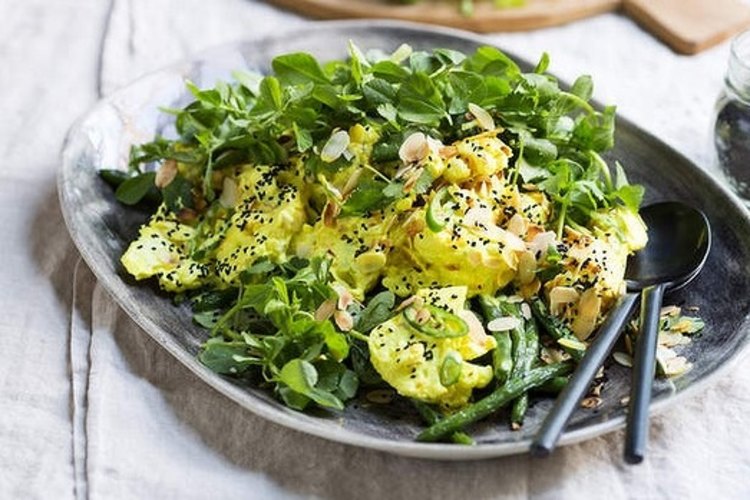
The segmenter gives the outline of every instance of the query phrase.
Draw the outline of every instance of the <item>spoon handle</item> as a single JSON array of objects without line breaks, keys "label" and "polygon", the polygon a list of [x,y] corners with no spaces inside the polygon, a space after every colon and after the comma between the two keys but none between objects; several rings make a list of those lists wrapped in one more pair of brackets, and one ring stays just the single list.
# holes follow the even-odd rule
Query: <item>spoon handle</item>
[{"label": "spoon handle", "polygon": [[591,382],[599,368],[603,363],[618,337],[621,330],[628,319],[638,297],[637,293],[629,293],[622,297],[598,332],[594,341],[589,347],[569,382],[558,397],[553,408],[547,416],[531,445],[531,452],[534,456],[543,457],[549,455],[554,448],[565,426],[581,400],[588,390]]},{"label": "spoon handle", "polygon": [[651,400],[652,386],[655,372],[656,356],[661,306],[665,288],[662,284],[645,288],[642,292],[640,324],[640,331],[636,345],[626,432],[625,451],[625,459],[628,463],[635,464],[642,462],[645,452],[649,429],[648,422],[648,408]]}]

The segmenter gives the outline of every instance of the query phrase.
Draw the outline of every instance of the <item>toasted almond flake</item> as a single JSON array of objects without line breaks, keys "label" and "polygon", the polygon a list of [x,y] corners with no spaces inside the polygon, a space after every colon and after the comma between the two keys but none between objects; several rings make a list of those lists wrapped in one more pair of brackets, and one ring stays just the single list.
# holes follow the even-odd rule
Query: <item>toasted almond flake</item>
[{"label": "toasted almond flake", "polygon": [[511,218],[508,223],[507,230],[519,237],[523,237],[526,233],[528,228],[528,224],[526,220],[520,214],[516,213]]},{"label": "toasted almond flake", "polygon": [[422,298],[415,295],[412,296],[402,301],[396,309],[396,313],[412,305],[420,308],[423,306],[424,302]]},{"label": "toasted almond flake", "polygon": [[595,327],[601,307],[601,299],[593,288],[590,288],[581,294],[578,305],[579,314],[576,317],[571,326],[571,328],[579,340],[584,340],[590,336]]},{"label": "toasted almond flake", "polygon": [[342,310],[338,310],[333,313],[334,321],[339,328],[344,332],[349,331],[353,328],[353,324],[354,324],[352,316],[346,311]]},{"label": "toasted almond flake", "polygon": [[477,223],[486,226],[495,225],[494,217],[491,209],[486,206],[476,206],[467,210],[461,221],[462,226],[473,228],[477,227]]},{"label": "toasted almond flake", "polygon": [[405,177],[405,181],[403,186],[403,190],[405,193],[409,193],[415,185],[418,180],[422,174],[425,169],[421,167],[411,170]]},{"label": "toasted almond flake", "polygon": [[449,146],[444,146],[440,148],[438,152],[440,157],[443,159],[448,159],[458,154],[458,149],[456,146],[448,145]]},{"label": "toasted almond flake", "polygon": [[508,331],[517,328],[522,324],[520,318],[509,316],[492,319],[487,325],[487,329],[493,332]]},{"label": "toasted almond flake", "polygon": [[658,344],[667,347],[673,347],[678,345],[682,345],[689,344],[691,339],[679,333],[659,332],[658,337]]},{"label": "toasted almond flake", "polygon": [[633,360],[629,354],[622,352],[613,352],[613,359],[619,364],[623,366],[632,368],[633,364]]},{"label": "toasted almond flake", "polygon": [[314,319],[318,321],[323,321],[328,319],[332,316],[336,309],[336,301],[333,299],[328,299],[320,304],[314,314]]},{"label": "toasted almond flake", "polygon": [[379,389],[368,392],[365,397],[369,402],[377,404],[387,404],[391,403],[394,397],[394,392],[389,389]]},{"label": "toasted almond flake", "polygon": [[524,301],[524,298],[519,295],[512,295],[507,297],[506,301],[510,303],[520,303]]},{"label": "toasted almond flake", "polygon": [[599,397],[593,396],[585,398],[581,401],[581,407],[588,409],[594,409],[598,407],[602,404],[602,399]]},{"label": "toasted almond flake", "polygon": [[523,302],[520,307],[521,313],[525,320],[530,320],[532,316],[532,313],[529,304],[525,302]]},{"label": "toasted almond flake", "polygon": [[336,160],[345,152],[349,145],[350,141],[349,134],[343,130],[338,130],[333,133],[328,140],[321,151],[320,156],[321,160],[327,163],[330,163]]},{"label": "toasted almond flake", "polygon": [[363,168],[356,168],[352,173],[345,184],[341,192],[342,197],[347,197],[356,187],[363,172]]},{"label": "toasted almond flake", "polygon": [[521,285],[519,291],[525,299],[529,299],[534,296],[538,294],[541,288],[541,282],[539,279],[535,279],[529,283],[525,285]]},{"label": "toasted almond flake", "polygon": [[553,231],[540,232],[527,244],[527,248],[535,254],[539,254],[540,258],[543,258],[546,254],[550,246],[556,246],[557,242],[556,235]]},{"label": "toasted almond flake", "polygon": [[323,210],[322,217],[321,217],[325,226],[330,227],[335,226],[335,221],[340,211],[340,206],[337,204],[329,200],[326,204]]},{"label": "toasted almond flake", "polygon": [[558,286],[551,289],[549,294],[550,302],[550,313],[557,316],[562,313],[564,305],[577,301],[579,298],[579,293],[575,288],[566,286]]},{"label": "toasted almond flake", "polygon": [[483,108],[473,103],[469,103],[468,108],[469,112],[473,115],[476,120],[478,125],[485,130],[489,131],[496,129],[495,124],[493,119],[489,113]]},{"label": "toasted almond flake", "polygon": [[661,316],[676,316],[680,314],[681,312],[681,308],[677,306],[673,305],[668,305],[670,306],[665,306],[661,308],[660,313]]},{"label": "toasted almond flake", "polygon": [[238,196],[237,184],[231,179],[226,176],[223,181],[222,191],[219,199],[219,203],[225,208],[233,208],[236,204]]},{"label": "toasted almond flake", "polygon": [[482,323],[472,311],[467,309],[463,309],[457,312],[457,315],[466,322],[469,330],[468,335],[473,341],[480,345],[484,345],[489,349],[495,346],[492,338],[488,336]]},{"label": "toasted almond flake", "polygon": [[557,340],[558,345],[579,351],[586,351],[586,344],[580,341],[574,339],[566,338],[561,338]]},{"label": "toasted almond flake", "polygon": [[407,137],[402,144],[399,150],[399,156],[402,161],[407,164],[418,162],[428,155],[430,150],[430,145],[424,133],[420,132],[416,132]]},{"label": "toasted almond flake", "polygon": [[336,283],[332,287],[338,296],[337,305],[338,310],[347,310],[348,306],[352,304],[354,300],[352,295],[348,289],[344,286],[340,284]]},{"label": "toasted almond flake", "polygon": [[157,171],[155,176],[154,183],[157,188],[161,189],[169,185],[175,178],[178,172],[177,163],[174,159],[168,159],[163,162]]}]

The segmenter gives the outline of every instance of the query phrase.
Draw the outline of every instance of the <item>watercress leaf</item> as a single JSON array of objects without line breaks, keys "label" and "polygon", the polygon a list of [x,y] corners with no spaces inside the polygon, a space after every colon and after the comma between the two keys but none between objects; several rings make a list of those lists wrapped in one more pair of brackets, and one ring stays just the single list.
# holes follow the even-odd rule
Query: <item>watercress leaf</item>
[{"label": "watercress leaf", "polygon": [[342,206],[341,211],[341,216],[361,215],[374,210],[380,209],[389,202],[389,198],[383,192],[387,184],[377,180],[365,179],[360,182]]},{"label": "watercress leaf", "polygon": [[388,60],[384,60],[373,64],[370,70],[373,75],[393,83],[402,81],[404,79],[410,74],[409,70],[400,65]]},{"label": "watercress leaf", "polygon": [[324,321],[321,328],[327,349],[336,361],[340,361],[346,358],[349,353],[349,344],[345,335],[336,331],[330,321]]},{"label": "watercress leaf", "polygon": [[393,293],[389,291],[384,291],[379,293],[370,299],[365,307],[359,315],[355,324],[355,329],[363,333],[367,334],[374,328],[387,320],[391,317],[393,308],[395,303],[395,297]]},{"label": "watercress leaf", "polygon": [[466,58],[465,54],[461,52],[455,50],[444,48],[438,48],[433,51],[434,56],[444,65],[458,65],[462,63]]},{"label": "watercress leaf", "polygon": [[343,402],[337,397],[335,395],[317,388],[312,388],[312,390],[307,394],[314,402],[323,407],[339,410],[343,410],[344,406]]},{"label": "watercress leaf", "polygon": [[276,75],[282,83],[289,85],[294,85],[303,84],[311,82],[316,83],[328,83],[328,79],[323,72],[317,60],[311,54],[299,52],[278,56],[272,60],[272,67]]},{"label": "watercress leaf", "polygon": [[302,411],[310,404],[310,398],[285,386],[278,386],[278,393],[285,405],[295,410]]},{"label": "watercress leaf", "polygon": [[115,192],[116,199],[122,203],[128,205],[134,205],[141,201],[147,194],[150,190],[155,189],[154,183],[156,172],[147,172],[142,174],[137,175],[126,180],[119,185]]},{"label": "watercress leaf", "polygon": [[271,109],[278,111],[283,107],[283,101],[281,85],[278,79],[272,76],[267,76],[261,81],[259,89],[260,102],[267,105]]},{"label": "watercress leaf", "polygon": [[247,70],[236,70],[231,73],[233,78],[254,95],[258,95],[260,84],[264,77],[258,72]]},{"label": "watercress leaf", "polygon": [[359,387],[359,380],[355,372],[346,368],[341,375],[339,380],[337,389],[334,393],[338,398],[344,401],[351,399],[355,396]]},{"label": "watercress leaf", "polygon": [[482,46],[464,61],[464,67],[470,70],[481,74],[487,76],[491,75],[508,80],[512,80],[520,75],[520,69],[515,62],[497,48],[489,46]]},{"label": "watercress leaf", "polygon": [[539,61],[533,71],[533,72],[538,74],[542,74],[546,72],[549,66],[550,62],[550,58],[548,52],[543,52],[542,56],[541,56]]},{"label": "watercress leaf", "polygon": [[384,104],[392,104],[396,98],[396,90],[393,85],[389,83],[385,80],[380,78],[373,78],[370,81],[363,85],[362,91],[365,98],[370,105],[378,106]]},{"label": "watercress leaf", "polygon": [[644,186],[638,185],[621,185],[615,192],[615,196],[628,208],[634,212],[638,211],[643,199],[645,192]]},{"label": "watercress leaf", "polygon": [[217,338],[211,338],[203,345],[203,349],[199,356],[199,360],[206,366],[217,373],[226,374],[237,374],[241,373],[254,363],[246,355],[246,344],[239,342],[227,342]]},{"label": "watercress leaf", "polygon": [[313,139],[311,134],[309,130],[305,128],[301,128],[296,121],[292,123],[293,131],[298,152],[304,152],[310,149],[313,145]]},{"label": "watercress leaf", "polygon": [[528,133],[523,135],[523,158],[530,164],[536,166],[541,166],[556,159],[558,154],[557,146],[549,140],[544,138],[538,138]]},{"label": "watercress leaf", "polygon": [[570,92],[575,95],[586,101],[590,100],[593,94],[593,83],[592,78],[588,75],[580,75],[575,81],[572,87]]},{"label": "watercress leaf", "polygon": [[192,192],[193,186],[191,182],[181,175],[177,175],[170,183],[161,190],[163,200],[169,210],[176,212],[183,208],[192,208],[194,204]]},{"label": "watercress leaf", "polygon": [[316,369],[312,363],[301,359],[292,359],[283,366],[279,374],[279,381],[284,383],[290,388],[295,391],[302,394],[307,395],[318,381],[318,374]]}]

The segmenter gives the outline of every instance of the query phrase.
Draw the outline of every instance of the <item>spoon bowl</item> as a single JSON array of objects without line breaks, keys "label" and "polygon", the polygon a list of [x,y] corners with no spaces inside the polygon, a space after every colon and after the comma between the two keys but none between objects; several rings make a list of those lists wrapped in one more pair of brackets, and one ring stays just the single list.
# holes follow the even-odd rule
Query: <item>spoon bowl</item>
[{"label": "spoon bowl", "polygon": [[700,211],[683,203],[670,201],[653,204],[643,208],[640,213],[648,229],[649,238],[647,246],[629,258],[625,275],[628,291],[640,291],[649,286],[663,284],[671,291],[684,287],[699,273],[707,259],[711,243],[710,225],[705,215]]}]

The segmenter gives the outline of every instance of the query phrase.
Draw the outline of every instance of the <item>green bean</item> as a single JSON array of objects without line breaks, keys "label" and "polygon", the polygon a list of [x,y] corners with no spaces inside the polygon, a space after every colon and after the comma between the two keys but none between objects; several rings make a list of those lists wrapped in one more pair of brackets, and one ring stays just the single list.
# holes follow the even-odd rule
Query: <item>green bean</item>
[{"label": "green bean", "polygon": [[435,441],[487,416],[501,408],[525,392],[544,383],[554,377],[564,375],[571,371],[572,367],[569,363],[557,363],[533,369],[522,378],[509,380],[505,385],[496,389],[489,395],[477,402],[443,419],[421,432],[417,437],[417,441]]},{"label": "green bean", "polygon": [[[525,351],[517,366],[518,372],[514,377],[521,377],[527,374],[538,359],[539,353],[539,339],[538,332],[535,321],[532,319],[526,322],[525,329]],[[514,429],[520,428],[523,423],[524,418],[529,405],[529,396],[525,393],[515,400],[511,412],[511,424]]]},{"label": "green bean", "polygon": [[555,377],[541,385],[536,388],[536,391],[551,394],[559,394],[569,381],[569,377],[565,376],[561,376],[559,377]]},{"label": "green bean", "polygon": [[[537,298],[531,301],[531,309],[534,316],[539,322],[543,329],[556,340],[565,339],[569,340],[577,344],[582,344],[564,323],[549,313],[546,306],[541,299]],[[583,350],[573,348],[565,345],[560,345],[577,362],[581,360],[584,354]]]},{"label": "green bean", "polygon": [[[504,383],[509,377],[513,367],[513,343],[511,339],[510,332],[506,331],[500,332],[492,332],[497,344],[492,354],[495,380],[500,384]],[[488,322],[505,315],[500,309],[498,299],[490,296],[483,295],[479,297],[479,302],[484,318]]]},{"label": "green bean", "polygon": [[[425,422],[429,425],[433,425],[440,421],[442,417],[433,407],[423,402],[416,400],[411,401]],[[475,443],[474,439],[466,433],[459,431],[451,433],[451,439],[455,444],[474,445]]]}]

